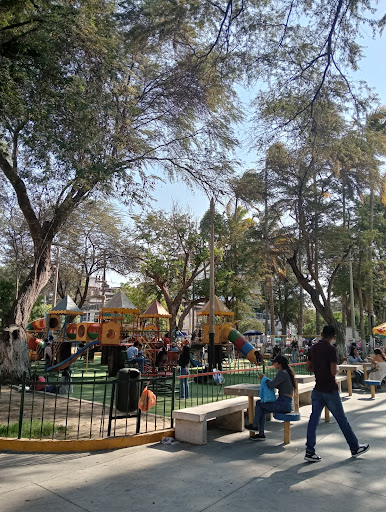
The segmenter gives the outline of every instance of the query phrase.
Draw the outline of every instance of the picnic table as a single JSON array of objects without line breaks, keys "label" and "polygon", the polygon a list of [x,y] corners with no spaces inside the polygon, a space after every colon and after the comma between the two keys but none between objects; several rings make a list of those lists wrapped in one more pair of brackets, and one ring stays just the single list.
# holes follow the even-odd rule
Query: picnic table
[{"label": "picnic table", "polygon": [[[242,383],[234,385],[226,386],[224,389],[224,395],[248,396],[248,413],[249,423],[253,425],[254,417],[254,397],[257,397],[257,400],[260,400],[259,393],[260,383],[255,384],[245,383]],[[250,437],[254,437],[254,432],[250,431]]]},{"label": "picnic table", "polygon": [[352,397],[352,371],[365,370],[366,368],[365,379],[367,375],[367,368],[372,365],[370,364],[372,363],[365,363],[361,362],[363,363],[347,364],[341,364],[337,366],[337,367],[339,371],[343,370],[347,372],[348,393],[350,397],[351,395]]}]

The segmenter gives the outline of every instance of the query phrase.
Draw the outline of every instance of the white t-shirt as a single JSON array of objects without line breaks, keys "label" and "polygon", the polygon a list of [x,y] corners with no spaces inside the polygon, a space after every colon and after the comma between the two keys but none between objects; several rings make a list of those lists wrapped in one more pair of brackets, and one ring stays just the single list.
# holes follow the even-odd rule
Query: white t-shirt
[{"label": "white t-shirt", "polygon": [[386,362],[376,362],[377,366],[378,366],[378,370],[372,371],[369,374],[369,380],[377,380],[382,381],[386,376]]},{"label": "white t-shirt", "polygon": [[127,358],[129,361],[134,359],[137,357],[138,353],[138,348],[134,346],[132,346],[127,349]]},{"label": "white t-shirt", "polygon": [[51,362],[52,358],[52,349],[50,345],[48,345],[45,347],[44,354],[44,359],[49,359]]}]

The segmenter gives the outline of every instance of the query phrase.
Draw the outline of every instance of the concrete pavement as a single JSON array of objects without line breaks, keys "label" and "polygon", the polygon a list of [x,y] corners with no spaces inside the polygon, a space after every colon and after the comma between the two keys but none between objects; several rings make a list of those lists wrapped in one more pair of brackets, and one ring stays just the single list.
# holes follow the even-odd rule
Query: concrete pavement
[{"label": "concrete pavement", "polygon": [[249,441],[249,432],[233,433],[209,429],[207,446],[193,446],[182,442],[172,445],[154,444],[102,453],[50,454],[0,453],[0,512],[51,512],[150,511],[219,512],[241,510],[246,512],[267,511],[310,511],[339,510],[339,512],[366,511],[377,512],[385,509],[386,491],[385,465],[386,457],[386,390],[377,392],[375,400],[369,400],[369,392],[355,391],[352,397],[342,394],[345,409],[351,424],[361,443],[370,442],[370,452],[354,460],[335,420],[327,424],[322,420],[318,430],[317,452],[322,458],[322,462],[311,464],[303,461],[306,430],[310,406],[301,407],[302,420],[291,426],[291,444],[283,446],[283,423],[275,421],[267,423],[267,441],[259,442]]}]

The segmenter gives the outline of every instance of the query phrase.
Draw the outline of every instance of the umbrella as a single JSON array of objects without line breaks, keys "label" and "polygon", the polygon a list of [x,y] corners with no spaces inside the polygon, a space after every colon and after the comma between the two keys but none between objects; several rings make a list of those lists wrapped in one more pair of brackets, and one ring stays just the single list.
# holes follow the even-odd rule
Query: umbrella
[{"label": "umbrella", "polygon": [[373,334],[386,335],[386,323],[382,323],[384,324],[380,324],[380,325],[373,328]]},{"label": "umbrella", "polygon": [[260,335],[264,334],[260,331],[256,330],[249,330],[245,332],[244,331],[243,336],[252,336]]}]

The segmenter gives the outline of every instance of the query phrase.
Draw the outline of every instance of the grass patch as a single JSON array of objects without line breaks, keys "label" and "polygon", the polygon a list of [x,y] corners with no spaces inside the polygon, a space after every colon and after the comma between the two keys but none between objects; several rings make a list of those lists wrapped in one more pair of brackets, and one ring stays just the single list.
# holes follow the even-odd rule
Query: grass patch
[{"label": "grass patch", "polygon": [[[22,434],[22,438],[40,439],[45,438],[51,438],[54,430],[54,424],[50,421],[46,421],[42,422],[38,420],[32,420],[32,426],[30,421],[23,422]],[[0,437],[4,437],[17,438],[18,434],[18,424],[16,421],[15,423],[5,424],[0,424]],[[57,425],[55,427],[55,433],[64,433],[66,429],[65,426]]]}]

